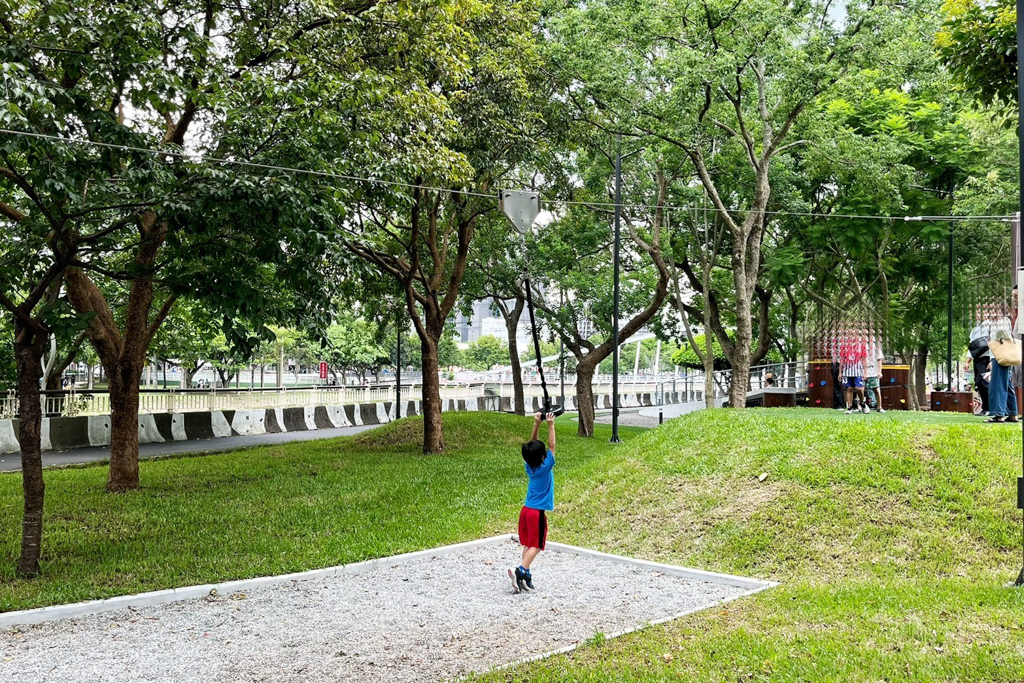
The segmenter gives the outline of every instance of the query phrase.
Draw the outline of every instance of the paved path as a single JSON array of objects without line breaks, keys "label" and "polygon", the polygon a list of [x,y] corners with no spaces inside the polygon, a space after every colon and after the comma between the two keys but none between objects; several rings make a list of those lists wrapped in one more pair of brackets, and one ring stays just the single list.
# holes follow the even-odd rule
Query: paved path
[{"label": "paved path", "polygon": [[[323,439],[353,435],[373,428],[376,426],[358,426],[352,427],[218,438],[212,439],[140,444],[140,458],[150,458],[177,454],[194,453],[213,453],[257,446]],[[108,461],[110,451],[109,447],[91,447],[62,452],[44,452],[43,457],[44,467],[52,467]],[[0,455],[0,471],[20,471],[21,467],[20,453]]]},{"label": "paved path", "polygon": [[[638,408],[620,409],[619,424],[623,426],[646,428],[653,428],[659,426],[659,408],[662,412],[662,420],[669,420],[695,411],[705,409],[704,401],[693,402]],[[612,424],[612,410],[600,410],[595,413],[595,423]],[[717,399],[717,403],[720,407],[723,399]]]},{"label": "paved path", "polygon": [[[619,422],[620,426],[624,426],[646,428],[653,428],[658,426],[658,419],[644,416],[637,409],[620,409],[619,418]],[[603,411],[604,410],[595,412],[595,423],[602,424],[611,424],[613,415],[611,410]]]}]

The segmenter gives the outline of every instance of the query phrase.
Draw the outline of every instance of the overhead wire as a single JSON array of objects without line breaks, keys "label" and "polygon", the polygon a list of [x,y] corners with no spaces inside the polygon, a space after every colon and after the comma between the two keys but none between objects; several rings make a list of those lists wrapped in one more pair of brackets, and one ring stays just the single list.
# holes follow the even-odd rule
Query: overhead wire
[{"label": "overhead wire", "polygon": [[[324,171],[306,169],[198,154],[170,149],[158,149],[72,138],[35,132],[0,128],[0,134],[34,138],[71,145],[81,145],[176,158],[196,163],[228,165],[261,170],[300,174],[332,179],[435,192],[441,192],[493,199],[498,198],[493,194],[453,188],[448,188]],[[907,221],[992,221],[1009,222],[1014,220],[1016,216],[1004,215],[921,216],[823,213],[782,210],[765,210],[763,215],[837,219]],[[718,213],[718,208],[703,206],[653,205],[637,203],[620,203],[619,207],[625,209],[659,210],[674,212],[691,212]],[[551,198],[544,198],[544,204],[610,209],[617,205],[613,202],[592,202]],[[730,213],[747,213],[748,209],[726,209]]]},{"label": "overhead wire", "polygon": [[68,144],[75,144],[149,154],[156,156],[168,156],[198,163],[231,165],[257,169],[300,174],[336,179],[431,191],[446,192],[489,198],[494,198],[492,194],[483,193],[379,179],[322,171],[253,162],[243,160],[209,156],[182,151],[166,149],[157,149],[71,138],[27,131],[19,131],[0,128],[0,133],[41,139]]}]

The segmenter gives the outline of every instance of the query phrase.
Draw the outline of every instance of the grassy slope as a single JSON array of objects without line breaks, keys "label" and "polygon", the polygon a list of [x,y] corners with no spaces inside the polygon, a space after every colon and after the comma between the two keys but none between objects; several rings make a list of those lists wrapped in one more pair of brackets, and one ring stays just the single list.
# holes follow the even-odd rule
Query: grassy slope
[{"label": "grassy slope", "polygon": [[1020,469],[1020,430],[1009,426],[915,423],[905,416],[852,419],[820,412],[750,411],[695,414],[642,436],[591,484],[576,480],[564,493],[572,501],[559,509],[558,539],[636,556],[781,581],[784,585],[727,607],[490,677],[494,679],[659,680],[842,679],[865,680],[1024,679],[1024,592],[1004,586],[1020,569],[1021,517],[1014,507],[1014,485]]},{"label": "grassy slope", "polygon": [[[552,516],[552,538],[620,553],[782,581],[783,586],[717,610],[488,677],[497,680],[821,679],[1024,679],[1024,593],[1003,587],[1020,567],[1020,515],[1013,507],[1014,482],[1020,467],[1020,431],[1008,426],[916,422],[905,416],[839,416],[821,411],[757,411],[697,413],[611,448],[605,427],[593,441],[573,438],[571,424],[560,430],[558,511]],[[0,476],[0,610],[162,587],[303,569],[460,541],[510,529],[523,492],[517,446],[524,436],[522,418],[490,414],[446,415],[450,455],[425,457],[415,451],[416,422],[399,423],[353,439],[270,447],[216,456],[143,463],[144,490],[120,497],[101,493],[105,467],[49,472],[46,577],[30,583],[12,578],[20,503],[18,476]]]},{"label": "grassy slope", "polygon": [[[276,574],[350,562],[442,545],[513,529],[525,487],[518,447],[529,435],[531,420],[493,413],[445,415],[447,455],[423,456],[419,451],[423,424],[416,419],[399,422],[355,437],[275,446],[202,457],[142,462],[143,489],[123,496],[103,493],[106,466],[45,471],[47,489],[43,577],[30,581],[15,578],[13,571],[20,543],[21,479],[18,474],[0,474],[0,612],[221,580]],[[560,423],[559,478],[566,476],[609,453],[608,429],[591,442],[574,439],[575,426]]]}]

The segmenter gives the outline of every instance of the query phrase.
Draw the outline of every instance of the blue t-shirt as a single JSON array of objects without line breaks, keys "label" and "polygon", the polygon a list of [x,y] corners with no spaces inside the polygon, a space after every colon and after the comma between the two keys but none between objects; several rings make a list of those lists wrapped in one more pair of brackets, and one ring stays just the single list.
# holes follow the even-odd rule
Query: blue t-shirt
[{"label": "blue t-shirt", "polygon": [[529,465],[524,462],[524,467],[529,479],[527,494],[524,506],[535,509],[553,511],[554,493],[554,479],[552,469],[555,464],[555,457],[553,452],[548,450],[546,459],[535,469],[531,469]]}]

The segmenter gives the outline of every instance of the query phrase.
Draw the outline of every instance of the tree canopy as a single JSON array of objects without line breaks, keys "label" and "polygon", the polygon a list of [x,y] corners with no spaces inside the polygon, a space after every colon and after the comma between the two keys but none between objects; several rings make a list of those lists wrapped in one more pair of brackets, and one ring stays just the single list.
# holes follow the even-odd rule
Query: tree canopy
[{"label": "tree canopy", "polygon": [[935,45],[942,60],[956,81],[974,98],[984,105],[1017,104],[1017,17],[1015,0],[946,0],[942,6],[945,22],[935,36]]},{"label": "tree canopy", "polygon": [[[530,294],[549,356],[561,341],[575,374],[580,436],[593,435],[593,379],[614,353],[614,226],[620,225],[620,344],[648,330],[658,337],[640,346],[645,368],[663,343],[661,364],[733,368],[730,404],[743,407],[749,367],[767,359],[797,360],[808,321],[865,310],[886,330],[888,350],[922,372],[949,330],[943,314],[950,236],[960,300],[984,288],[1005,296],[1007,216],[1019,208],[1016,114],[1016,12],[1010,1],[949,0],[940,8],[918,0],[852,0],[843,3],[766,0],[590,0],[570,4],[527,0],[280,1],[140,0],[136,3],[0,1],[0,128],[0,188],[0,384],[19,390],[26,507],[22,571],[37,572],[43,506],[41,389],[44,372],[85,358],[102,363],[110,390],[112,449],[107,487],[114,492],[138,487],[138,393],[143,370],[153,357],[181,365],[185,383],[200,368],[212,367],[225,385],[246,368],[300,369],[324,360],[341,379],[399,365],[423,370],[423,451],[444,452],[440,387],[450,368],[512,366],[517,411],[525,407],[521,375],[533,350],[518,348],[516,336]],[[460,352],[452,322],[479,301],[491,301],[506,324],[509,345],[486,335]],[[497,191],[505,188],[537,191],[546,212],[523,237],[498,212]],[[958,214],[986,217],[957,223],[901,218]]]}]

